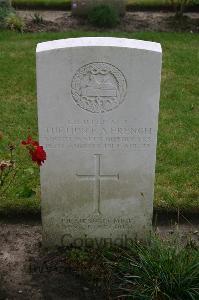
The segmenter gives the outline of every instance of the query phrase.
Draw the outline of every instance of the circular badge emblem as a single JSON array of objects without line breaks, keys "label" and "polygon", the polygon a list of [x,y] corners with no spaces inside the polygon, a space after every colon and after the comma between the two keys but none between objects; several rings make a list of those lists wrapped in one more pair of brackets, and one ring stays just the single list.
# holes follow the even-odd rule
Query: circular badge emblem
[{"label": "circular badge emblem", "polygon": [[93,113],[103,113],[112,110],[120,105],[124,100],[126,93],[127,85],[126,80],[123,74],[119,69],[112,65],[108,63],[100,62],[95,62],[86,65],[82,67],[77,71],[72,80],[72,94],[73,98],[77,105],[83,109]]}]

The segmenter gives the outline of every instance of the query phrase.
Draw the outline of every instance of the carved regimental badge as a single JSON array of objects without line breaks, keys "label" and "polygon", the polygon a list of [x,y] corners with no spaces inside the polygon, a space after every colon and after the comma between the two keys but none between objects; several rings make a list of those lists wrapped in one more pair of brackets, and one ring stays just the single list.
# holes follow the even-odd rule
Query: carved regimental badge
[{"label": "carved regimental badge", "polygon": [[124,100],[126,93],[127,85],[126,80],[124,76],[121,71],[109,63],[97,62],[88,64],[82,67],[77,71],[72,80],[72,94],[73,98],[77,104],[79,106],[83,109],[89,111],[93,113],[101,113],[112,110],[120,105]]}]

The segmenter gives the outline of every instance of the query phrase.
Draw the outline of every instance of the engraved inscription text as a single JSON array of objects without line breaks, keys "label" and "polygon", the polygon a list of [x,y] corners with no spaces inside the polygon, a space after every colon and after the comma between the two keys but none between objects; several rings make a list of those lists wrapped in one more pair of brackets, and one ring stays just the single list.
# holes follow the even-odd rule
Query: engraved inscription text
[{"label": "engraved inscription text", "polygon": [[82,67],[77,71],[72,80],[71,89],[72,95],[75,102],[83,109],[89,111],[93,113],[103,113],[111,110],[115,108],[121,104],[124,100],[126,93],[127,84],[124,76],[120,70],[114,66],[108,63],[100,62],[95,62],[86,65]]}]

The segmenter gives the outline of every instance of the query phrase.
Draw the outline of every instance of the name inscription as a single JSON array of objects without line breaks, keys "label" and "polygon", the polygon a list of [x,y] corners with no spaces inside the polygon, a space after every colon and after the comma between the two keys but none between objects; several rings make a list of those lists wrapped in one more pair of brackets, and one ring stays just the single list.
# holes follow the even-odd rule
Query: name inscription
[{"label": "name inscription", "polygon": [[129,125],[127,120],[122,121],[120,120],[105,120],[102,119],[98,120],[78,120],[74,121],[70,120],[67,120],[65,126],[60,126],[52,127],[50,126],[45,128],[42,133],[42,140],[44,141],[46,149],[59,149],[66,148],[77,149],[110,150],[144,150],[149,148],[153,142],[154,133],[152,128],[140,127],[133,127]]}]

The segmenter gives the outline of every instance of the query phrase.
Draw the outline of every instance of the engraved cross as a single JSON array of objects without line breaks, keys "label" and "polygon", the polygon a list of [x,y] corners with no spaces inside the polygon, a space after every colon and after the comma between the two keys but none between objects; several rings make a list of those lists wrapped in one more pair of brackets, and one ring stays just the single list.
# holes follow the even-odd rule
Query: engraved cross
[{"label": "engraved cross", "polygon": [[84,174],[80,175],[81,174],[76,174],[77,177],[84,180],[94,180],[94,213],[99,214],[101,214],[100,209],[101,191],[101,180],[106,179],[119,180],[119,174],[113,175],[102,175],[101,172],[101,154],[94,154],[95,160],[95,172],[93,175],[88,174]]}]

